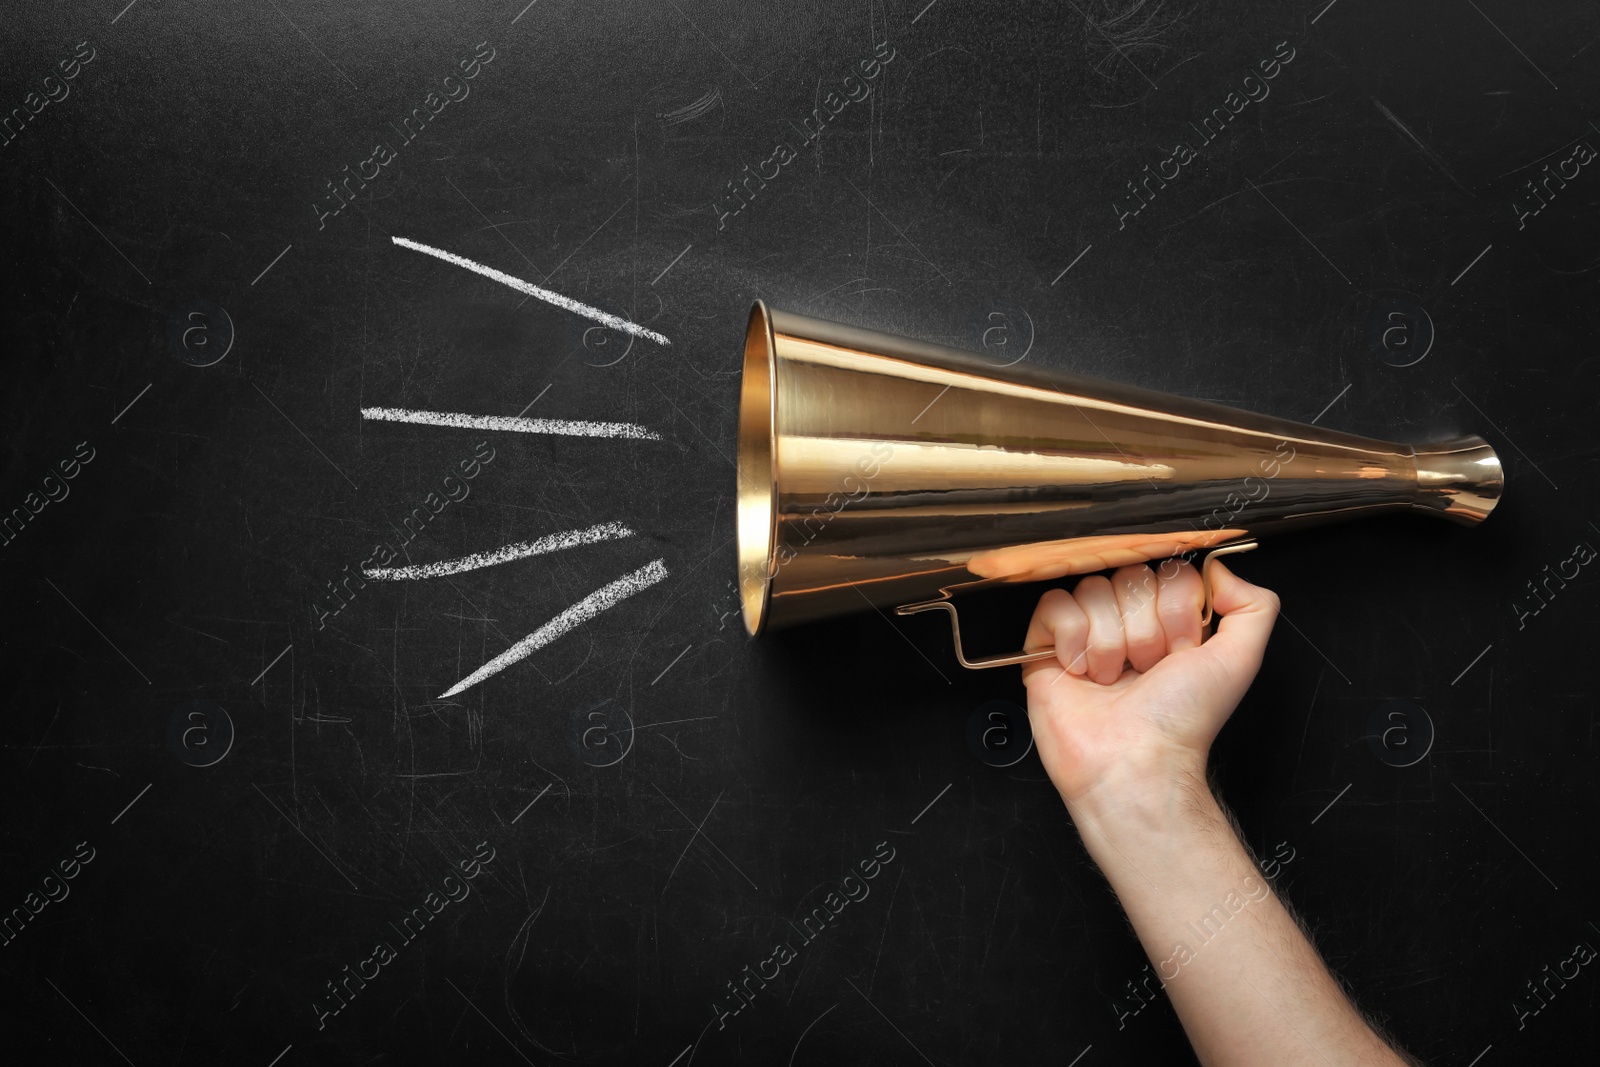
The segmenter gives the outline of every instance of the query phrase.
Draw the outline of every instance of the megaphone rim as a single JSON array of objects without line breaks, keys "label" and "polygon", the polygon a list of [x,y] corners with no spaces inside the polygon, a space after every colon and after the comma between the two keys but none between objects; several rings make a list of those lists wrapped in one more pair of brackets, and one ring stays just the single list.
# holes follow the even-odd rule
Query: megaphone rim
[{"label": "megaphone rim", "polygon": [[777,393],[775,347],[771,315],[764,301],[757,299],[751,307],[746,332],[739,407],[737,457],[736,553],[742,618],[748,635],[758,636],[766,620],[775,552],[777,495],[776,458]]}]

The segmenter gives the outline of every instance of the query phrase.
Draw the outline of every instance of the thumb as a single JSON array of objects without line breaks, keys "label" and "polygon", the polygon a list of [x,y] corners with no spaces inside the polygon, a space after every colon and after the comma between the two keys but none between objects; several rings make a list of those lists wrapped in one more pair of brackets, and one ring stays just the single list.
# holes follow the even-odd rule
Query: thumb
[{"label": "thumb", "polygon": [[1279,612],[1280,600],[1274,592],[1247,582],[1235,574],[1218,558],[1211,565],[1212,604],[1215,613],[1220,616],[1216,634],[1203,644],[1238,687],[1240,697],[1259,668],[1266,645]]}]

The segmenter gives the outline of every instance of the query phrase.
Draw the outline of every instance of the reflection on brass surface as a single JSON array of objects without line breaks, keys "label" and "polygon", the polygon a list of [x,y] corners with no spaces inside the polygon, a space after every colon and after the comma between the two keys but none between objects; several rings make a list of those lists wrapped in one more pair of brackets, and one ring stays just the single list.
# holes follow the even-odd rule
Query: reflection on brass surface
[{"label": "reflection on brass surface", "polygon": [[1490,514],[1502,490],[1502,469],[1493,448],[1476,436],[1414,448],[1129,386],[1021,366],[998,368],[956,350],[771,309],[759,302],[751,310],[746,339],[739,427],[737,549],[744,623],[750,633],[845,612],[929,600],[947,586],[1037,581],[1191,553],[1334,520],[1401,510],[1421,511],[1472,526]]}]

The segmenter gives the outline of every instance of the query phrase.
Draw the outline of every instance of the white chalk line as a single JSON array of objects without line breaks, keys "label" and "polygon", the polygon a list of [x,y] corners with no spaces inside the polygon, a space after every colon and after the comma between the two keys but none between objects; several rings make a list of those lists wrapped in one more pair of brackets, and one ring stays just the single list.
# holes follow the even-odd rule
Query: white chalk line
[{"label": "white chalk line", "polygon": [[458,428],[469,428],[572,436],[609,437],[645,440],[661,440],[660,435],[644,427],[631,423],[490,416],[381,407],[361,408],[361,414],[364,419]]},{"label": "white chalk line", "polygon": [[489,278],[518,291],[573,313],[626,333],[651,340],[664,346],[671,345],[670,340],[662,335],[630,321],[455,254],[398,236],[391,236],[394,244],[424,253]]},{"label": "white chalk line", "polygon": [[632,536],[634,532],[621,522],[609,522],[582,529],[561,532],[530,541],[510,544],[494,550],[477,553],[455,559],[410,566],[362,568],[365,577],[377,580],[406,580],[430,578],[460,573],[582,545]]},{"label": "white chalk line", "polygon": [[450,698],[500,672],[626,598],[664,579],[668,574],[663,558],[657,560],[601,588],[565,610],[442,694],[438,699]]}]

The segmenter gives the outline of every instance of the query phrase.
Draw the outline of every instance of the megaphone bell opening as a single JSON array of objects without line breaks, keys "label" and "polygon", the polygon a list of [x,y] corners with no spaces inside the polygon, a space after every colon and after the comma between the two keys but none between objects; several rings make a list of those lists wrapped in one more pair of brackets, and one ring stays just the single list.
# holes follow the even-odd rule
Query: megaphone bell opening
[{"label": "megaphone bell opening", "polygon": [[751,309],[746,334],[739,413],[737,457],[737,518],[736,531],[740,597],[744,624],[749,635],[758,635],[764,624],[769,596],[776,527],[776,473],[774,463],[776,414],[776,387],[772,323],[763,302],[757,301]]}]

